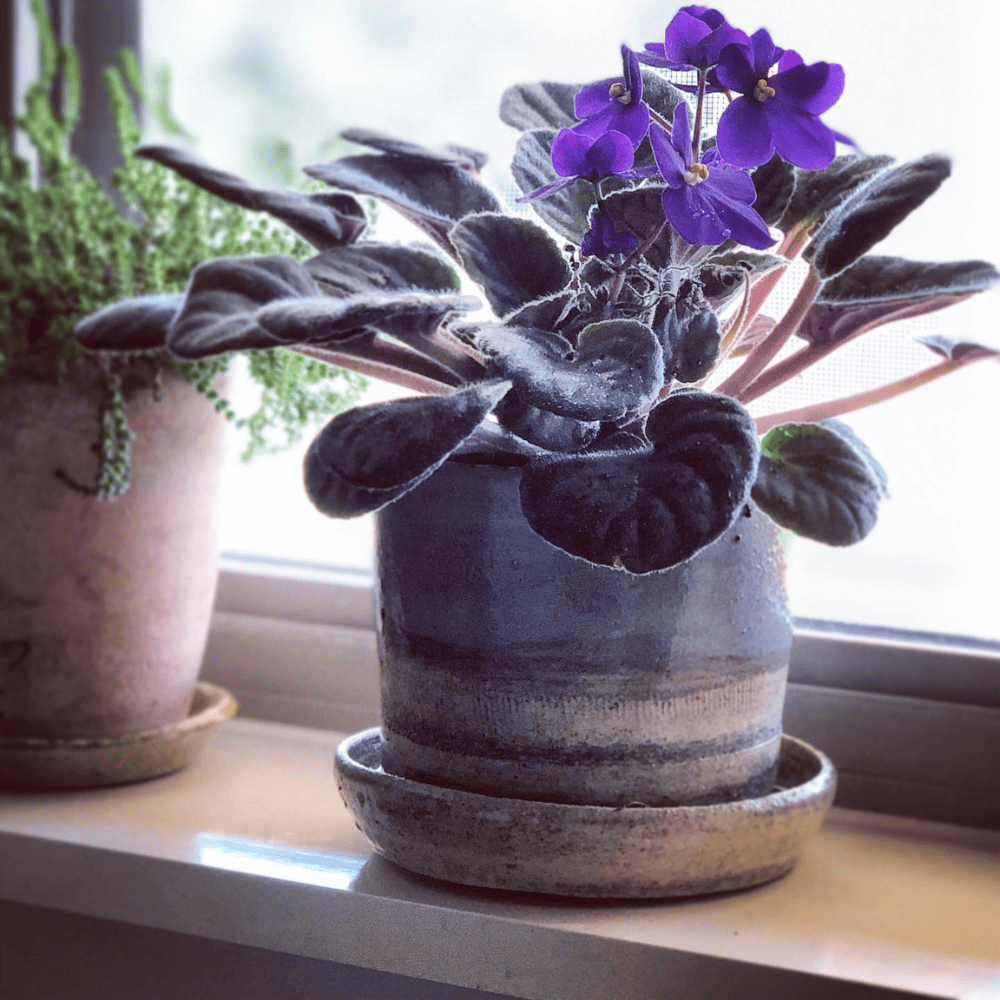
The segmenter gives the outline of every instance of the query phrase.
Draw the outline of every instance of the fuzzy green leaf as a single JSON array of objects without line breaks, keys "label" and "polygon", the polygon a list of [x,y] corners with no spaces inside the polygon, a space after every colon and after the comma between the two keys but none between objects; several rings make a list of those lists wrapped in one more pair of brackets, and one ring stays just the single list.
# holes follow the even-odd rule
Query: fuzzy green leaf
[{"label": "fuzzy green leaf", "polygon": [[407,246],[366,241],[349,246],[335,248],[322,253],[305,262],[305,267],[324,290],[333,294],[352,295],[408,288],[439,292],[455,292],[461,288],[461,280],[446,258],[433,248],[416,245]]},{"label": "fuzzy green leaf", "polygon": [[391,205],[433,238],[441,246],[451,252],[446,235],[453,225],[469,214],[484,212],[502,212],[503,207],[494,194],[470,172],[452,164],[388,155],[359,155],[304,168],[308,175],[334,187],[377,198]]},{"label": "fuzzy green leaf", "polygon": [[802,223],[817,223],[854,190],[894,162],[890,155],[871,156],[856,154],[847,154],[836,158],[824,170],[812,171],[796,168],[794,174],[794,189],[785,210],[777,223],[777,227],[785,232]]},{"label": "fuzzy green leaf", "polygon": [[446,396],[412,397],[358,407],[334,418],[325,426],[310,447],[304,463],[305,486],[310,499],[319,510],[330,516],[348,518],[371,512],[400,497],[430,476],[475,429],[511,386],[508,382],[478,383]]},{"label": "fuzzy green leaf", "polygon": [[438,150],[433,149],[368,128],[355,127],[344,130],[340,133],[343,139],[389,154],[412,159],[451,164],[468,170],[481,171],[488,161],[488,154],[458,145],[449,144]]},{"label": "fuzzy green leaf", "polygon": [[522,131],[541,129],[554,130],[574,125],[576,121],[574,99],[581,86],[549,82],[508,86],[501,98],[499,115],[502,121],[511,126]]},{"label": "fuzzy green leaf", "polygon": [[650,415],[647,425],[649,446],[575,456],[559,456],[531,461],[523,472],[520,489],[522,510],[532,528],[553,545],[591,562],[622,568],[637,574],[666,569],[686,560],[723,534],[745,504],[758,466],[758,443],[753,421],[742,407],[729,397],[708,394],[695,390],[682,390],[667,397]]},{"label": "fuzzy green leaf", "polygon": [[367,226],[367,218],[361,205],[352,196],[325,192],[309,194],[261,188],[237,176],[208,166],[187,151],[173,147],[151,145],[136,149],[136,155],[163,164],[210,193],[247,209],[265,212],[282,221],[314,247],[321,250],[352,243],[362,235]]},{"label": "fuzzy green leaf", "polygon": [[[547,197],[534,200],[530,203],[533,210],[555,231],[578,246],[589,228],[589,213],[597,202],[594,186],[587,180],[578,181]],[[523,133],[517,143],[511,168],[514,179],[525,196],[558,178],[551,163],[550,144],[556,132],[549,130],[537,130]]]},{"label": "fuzzy green leaf", "polygon": [[569,265],[558,246],[544,229],[529,219],[494,213],[471,215],[453,228],[449,235],[469,276],[481,286],[496,315],[502,317],[534,300],[555,294],[567,286],[571,277]]},{"label": "fuzzy green leaf", "polygon": [[73,330],[77,341],[88,350],[111,351],[143,351],[163,348],[166,344],[168,331],[184,300],[183,294],[161,294],[131,298],[106,306],[80,321]]},{"label": "fuzzy green leaf", "polygon": [[584,421],[619,420],[627,414],[638,412],[655,400],[663,385],[663,353],[659,342],[649,327],[635,320],[609,320],[588,325],[579,335],[575,350],[567,357],[563,339],[542,331],[502,326],[484,327],[477,338],[477,345],[490,356],[492,370],[503,377],[511,379],[524,402],[547,412]]},{"label": "fuzzy green leaf", "polygon": [[846,269],[885,237],[905,218],[937,190],[950,173],[951,165],[946,157],[930,155],[916,161],[888,168],[874,175],[865,183],[857,187],[836,206],[817,229],[804,255],[823,278],[831,277]]},{"label": "fuzzy green leaf", "polygon": [[852,435],[844,433],[840,424],[784,424],[773,428],[761,441],[762,454],[757,479],[752,492],[753,499],[776,523],[806,537],[835,546],[851,545],[863,539],[876,524],[879,503],[885,492],[884,474]]},{"label": "fuzzy green leaf", "polygon": [[276,300],[320,297],[320,290],[305,267],[292,259],[278,256],[224,258],[201,265],[193,273],[181,311],[176,318],[168,339],[168,348],[180,357],[194,360],[229,351],[279,346],[281,342],[257,323],[256,314],[260,307]]},{"label": "fuzzy green leaf", "polygon": [[286,346],[299,343],[320,346],[330,346],[373,329],[406,339],[411,335],[428,335],[438,327],[444,317],[453,312],[479,308],[479,300],[468,296],[403,290],[384,293],[371,293],[338,299],[322,296],[295,299],[285,298],[270,303],[257,310],[254,316],[256,323],[279,343]]}]

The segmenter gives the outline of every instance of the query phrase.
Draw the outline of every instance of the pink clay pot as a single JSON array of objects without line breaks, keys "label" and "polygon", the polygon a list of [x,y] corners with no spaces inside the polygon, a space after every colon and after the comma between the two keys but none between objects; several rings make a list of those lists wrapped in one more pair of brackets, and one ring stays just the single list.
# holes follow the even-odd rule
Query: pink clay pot
[{"label": "pink clay pot", "polygon": [[125,410],[132,431],[132,487],[121,497],[105,502],[68,487],[56,470],[81,483],[93,483],[99,406],[85,384],[54,388],[8,372],[0,382],[0,737],[81,738],[119,737],[173,724],[186,716],[206,645],[218,569],[217,502],[225,424],[202,394],[176,376],[165,378],[160,402],[147,390],[132,393]]}]

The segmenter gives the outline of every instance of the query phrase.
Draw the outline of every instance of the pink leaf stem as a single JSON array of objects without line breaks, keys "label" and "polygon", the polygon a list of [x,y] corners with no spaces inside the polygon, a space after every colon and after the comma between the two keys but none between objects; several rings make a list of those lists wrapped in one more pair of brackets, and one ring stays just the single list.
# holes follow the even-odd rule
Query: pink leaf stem
[{"label": "pink leaf stem", "polygon": [[752,350],[742,365],[716,390],[740,400],[742,391],[755,380],[794,334],[810,309],[822,285],[822,280],[816,271],[810,268],[793,302],[771,332],[757,347]]}]

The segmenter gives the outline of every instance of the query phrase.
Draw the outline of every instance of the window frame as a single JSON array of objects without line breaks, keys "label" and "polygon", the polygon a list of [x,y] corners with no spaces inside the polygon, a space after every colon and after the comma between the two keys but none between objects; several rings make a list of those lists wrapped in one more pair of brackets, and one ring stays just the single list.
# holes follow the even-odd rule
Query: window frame
[{"label": "window frame", "polygon": [[[1000,644],[799,620],[796,624],[785,719],[786,729],[820,746],[835,762],[840,772],[838,803],[846,806],[977,826],[1000,827]],[[222,561],[215,612],[203,670],[205,678],[231,687],[251,717],[344,730],[378,724],[378,673],[372,580],[368,574],[226,556]],[[73,8],[70,16],[84,74],[105,64],[110,37],[78,18]],[[103,145],[116,142],[109,115],[87,120],[88,146],[77,149],[87,163]],[[105,0],[100,17],[134,25],[137,36],[142,0]],[[14,26],[8,36],[22,41],[28,0],[0,0],[0,22]],[[14,61],[13,92],[0,91],[5,102],[19,98],[28,71],[12,48],[5,58]]]}]

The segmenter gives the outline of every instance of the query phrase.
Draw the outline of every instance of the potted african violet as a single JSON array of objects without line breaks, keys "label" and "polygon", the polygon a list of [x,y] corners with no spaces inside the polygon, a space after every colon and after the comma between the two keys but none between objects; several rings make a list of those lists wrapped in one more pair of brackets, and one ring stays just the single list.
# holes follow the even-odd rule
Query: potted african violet
[{"label": "potted african violet", "polygon": [[[142,84],[134,54],[123,52],[121,67],[106,71],[125,161],[109,191],[67,150],[80,97],[74,50],[56,43],[41,0],[32,5],[42,44],[43,65],[17,124],[37,155],[39,182],[31,161],[15,152],[11,135],[0,136],[0,617],[0,783],[24,785],[97,784],[171,768],[178,759],[168,747],[145,759],[133,742],[185,722],[204,652],[218,572],[216,500],[222,465],[224,421],[215,410],[236,417],[218,391],[230,358],[187,363],[152,345],[128,355],[83,352],[73,337],[73,327],[91,311],[139,291],[177,297],[194,265],[218,254],[276,252],[304,256],[305,243],[153,165],[130,155],[139,134],[125,80],[139,93]],[[358,389],[336,372],[287,351],[251,357],[249,366],[262,388],[260,411],[248,417],[251,450],[267,446],[268,414],[289,414],[276,429],[296,433],[302,415],[333,412]],[[279,194],[282,204],[303,204],[339,227],[338,198]],[[68,109],[60,115],[52,104],[53,81],[63,71]],[[199,690],[201,708],[232,711],[231,699]],[[360,228],[360,215],[342,223]],[[249,191],[243,207],[255,207]]]},{"label": "potted african violet", "polygon": [[[638,52],[622,47],[623,75],[581,87],[547,83],[512,87],[502,98],[501,118],[521,131],[512,171],[535,218],[510,210],[479,179],[483,156],[462,146],[433,150],[357,128],[344,136],[373,150],[305,170],[337,190],[379,198],[424,230],[428,244],[386,245],[349,235],[305,262],[278,255],[219,259],[199,267],[172,313],[139,300],[112,307],[77,330],[85,346],[114,351],[155,343],[192,362],[228,351],[282,346],[417,390],[416,396],[352,409],[326,424],[304,464],[306,489],[319,511],[342,518],[377,510],[378,623],[382,672],[382,728],[350,739],[337,755],[341,790],[368,835],[388,858],[426,874],[473,884],[595,895],[657,895],[710,891],[756,884],[786,872],[833,795],[832,769],[819,753],[781,734],[781,716],[791,636],[775,534],[778,526],[830,545],[854,544],[871,530],[887,485],[880,464],[839,417],[998,352],[979,344],[936,338],[925,345],[938,358],[925,372],[859,395],[753,418],[745,406],[879,324],[943,308],[993,284],[998,272],[985,262],[929,263],[869,253],[946,179],[950,163],[936,154],[908,164],[859,153],[821,119],[844,89],[843,69],[776,46],[765,29],[748,36],[709,7],[680,9],[660,40]],[[139,151],[221,196],[237,197],[243,183],[166,146]],[[794,260],[805,274],[790,306],[777,316],[769,296]],[[482,290],[488,309],[461,292],[460,271]]]}]

